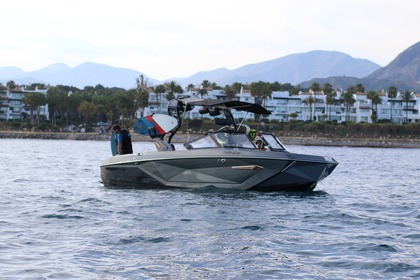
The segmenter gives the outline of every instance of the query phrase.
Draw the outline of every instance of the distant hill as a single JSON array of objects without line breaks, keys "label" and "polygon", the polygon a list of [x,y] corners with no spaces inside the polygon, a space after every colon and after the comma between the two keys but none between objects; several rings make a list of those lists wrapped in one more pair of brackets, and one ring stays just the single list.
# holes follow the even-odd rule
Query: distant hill
[{"label": "distant hill", "polygon": [[[210,71],[203,71],[186,78],[169,78],[179,82],[184,87],[190,84],[198,85],[205,79],[223,86],[235,82],[249,83],[259,81],[287,83],[309,87],[314,81],[322,85],[327,82],[331,83],[335,88],[345,90],[350,86],[360,83],[364,85],[366,90],[386,90],[389,86],[394,85],[401,91],[409,90],[414,91],[420,91],[420,41],[401,53],[387,66],[382,68],[377,64],[365,59],[356,59],[344,53],[333,51],[322,51],[318,50],[305,53],[298,53],[272,60],[243,66],[233,70],[221,68]],[[0,67],[0,82],[4,84],[11,80],[18,84],[43,83],[53,85],[68,85],[80,88],[101,84],[106,87],[114,87],[131,88],[135,87],[135,81],[140,75],[144,75],[151,84],[155,85],[163,83],[136,70],[124,68],[117,68],[106,65],[87,62],[73,68],[61,63],[53,64],[39,70],[31,72],[26,72],[16,67]]]},{"label": "distant hill", "polygon": [[396,84],[400,84],[401,87],[405,85],[409,88],[413,87],[420,88],[420,42],[418,42],[401,53],[392,61],[385,67],[378,70],[366,77],[367,80],[387,80]]},{"label": "distant hill", "polygon": [[[293,54],[269,61],[246,65],[233,70],[222,68],[210,71],[199,72],[187,78],[172,78],[167,80],[175,80],[185,87],[189,84],[199,85],[204,79],[222,86],[236,82],[249,83],[259,81],[297,84],[303,81],[317,77],[320,78],[341,75],[359,77],[365,76],[380,68],[380,66],[366,59],[356,59],[344,53],[332,51],[313,51],[306,53]],[[27,72],[15,67],[0,67],[0,81],[4,84],[11,80],[18,84],[43,83],[53,85],[70,85],[80,88],[100,84],[106,87],[114,87],[131,88],[135,87],[135,79],[143,74],[151,84],[155,85],[163,83],[140,72],[125,68],[117,68],[106,65],[87,62],[73,68],[61,63],[53,64],[39,70],[31,72]]]},{"label": "distant hill", "polygon": [[191,84],[199,84],[206,79],[212,82],[215,82],[220,85],[231,84],[234,82],[246,83],[259,81],[297,84],[313,78],[324,78],[332,76],[342,76],[363,77],[370,74],[381,67],[379,65],[365,59],[356,59],[344,53],[333,51],[322,51],[318,50],[305,53],[292,54],[284,57],[272,60],[244,66],[233,70],[223,69],[217,69],[213,71],[200,72],[190,77],[178,81],[184,85]]},{"label": "distant hill", "polygon": [[19,68],[15,67],[0,67],[0,78],[3,79],[3,77],[14,77],[24,75],[27,73],[25,72]]},{"label": "distant hill", "polygon": [[418,42],[401,53],[392,61],[386,66],[377,70],[363,78],[347,77],[341,77],[315,78],[299,84],[304,87],[309,87],[314,81],[320,84],[329,83],[331,84],[336,88],[346,89],[350,86],[360,83],[364,85],[366,90],[386,90],[391,86],[395,86],[400,91],[420,91],[420,42]]},{"label": "distant hill", "polygon": [[[53,85],[68,85],[83,88],[86,86],[95,86],[98,84],[108,87],[135,88],[136,84],[136,80],[142,73],[137,71],[125,68],[117,68],[102,64],[91,63],[87,62],[73,68],[61,63],[53,64],[39,70],[31,72],[27,72],[15,67],[0,67],[0,81],[4,84],[11,80],[18,84],[43,83]],[[148,79],[148,82],[155,84],[161,83],[155,79]]]}]

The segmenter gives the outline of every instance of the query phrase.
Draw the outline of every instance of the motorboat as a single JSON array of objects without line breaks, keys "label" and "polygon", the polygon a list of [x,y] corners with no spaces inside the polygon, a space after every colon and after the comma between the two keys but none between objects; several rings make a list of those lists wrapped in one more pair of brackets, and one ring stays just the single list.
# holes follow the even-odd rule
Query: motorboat
[{"label": "motorboat", "polygon": [[[223,100],[188,98],[179,98],[169,102],[167,115],[177,120],[175,127],[167,131],[157,128],[158,124],[150,125],[146,129],[155,143],[156,151],[142,152],[125,155],[117,155],[104,160],[100,166],[102,183],[107,187],[128,188],[187,188],[191,189],[204,188],[218,188],[243,191],[309,191],[314,189],[318,183],[331,174],[339,163],[331,157],[293,153],[288,151],[278,138],[270,132],[259,132],[250,137],[250,130],[248,126],[234,119],[233,110],[260,115],[269,115],[270,111],[258,104],[232,100]],[[182,148],[176,148],[171,142],[181,126],[185,113],[191,110],[199,105],[199,114],[215,116],[215,124],[220,125],[220,129],[183,144]],[[264,149],[260,149],[255,143],[256,138],[263,142]],[[145,127],[138,127],[134,126],[134,131],[145,131]]]}]

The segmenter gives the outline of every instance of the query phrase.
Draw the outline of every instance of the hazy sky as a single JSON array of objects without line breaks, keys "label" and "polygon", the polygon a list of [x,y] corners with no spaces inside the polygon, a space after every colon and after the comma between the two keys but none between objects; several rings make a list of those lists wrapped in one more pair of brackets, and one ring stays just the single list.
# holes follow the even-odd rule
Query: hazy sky
[{"label": "hazy sky", "polygon": [[1,30],[0,49],[0,67],[15,66],[27,71],[37,70],[54,63],[65,63],[72,68],[86,61],[137,70],[152,78],[163,80],[175,77],[187,77],[197,72],[224,68],[233,69],[249,64],[275,59],[291,54],[319,50],[330,50],[344,52],[355,58],[366,58],[384,67],[404,50],[420,40],[420,0],[414,0],[213,0],[117,0],[15,0],[2,2],[0,21]]}]

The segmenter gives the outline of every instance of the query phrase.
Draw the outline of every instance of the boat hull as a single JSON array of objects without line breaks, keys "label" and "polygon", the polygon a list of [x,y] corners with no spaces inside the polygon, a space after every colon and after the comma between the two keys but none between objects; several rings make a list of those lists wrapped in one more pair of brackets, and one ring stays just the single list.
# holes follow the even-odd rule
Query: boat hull
[{"label": "boat hull", "polygon": [[302,155],[285,152],[268,152],[249,149],[224,149],[209,149],[162,152],[143,153],[132,155],[117,156],[104,161],[101,167],[101,176],[103,184],[107,187],[134,188],[201,188],[212,187],[237,190],[273,191],[305,191],[314,189],[317,183],[325,178],[333,171],[337,164],[335,160],[317,156]]}]

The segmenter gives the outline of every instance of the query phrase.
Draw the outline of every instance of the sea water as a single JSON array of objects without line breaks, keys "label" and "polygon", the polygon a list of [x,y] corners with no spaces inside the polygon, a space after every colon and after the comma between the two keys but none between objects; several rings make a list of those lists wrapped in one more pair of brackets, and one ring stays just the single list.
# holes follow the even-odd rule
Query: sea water
[{"label": "sea water", "polygon": [[[110,155],[109,141],[97,141],[0,139],[1,182],[0,189],[0,279],[416,279],[420,279],[420,149],[400,149],[287,146],[293,152],[332,156],[340,163],[335,171],[311,192],[299,193],[269,193],[205,190],[160,190],[108,189],[101,184],[99,164]],[[155,149],[152,143],[134,143],[134,151],[138,152]]]}]

